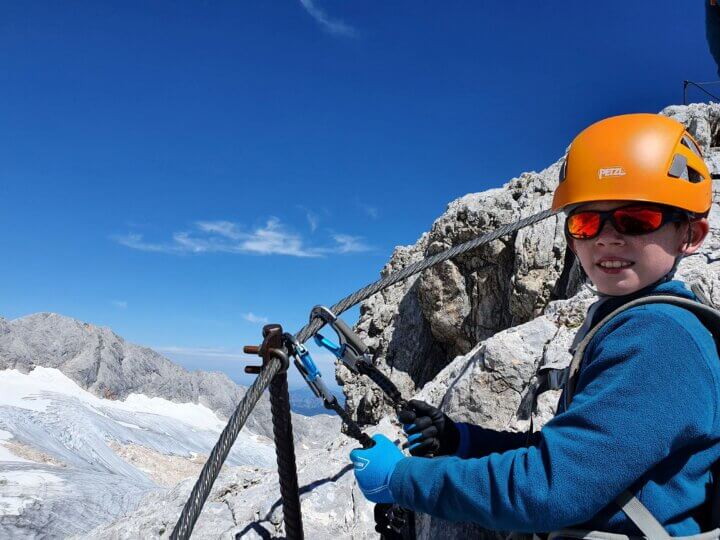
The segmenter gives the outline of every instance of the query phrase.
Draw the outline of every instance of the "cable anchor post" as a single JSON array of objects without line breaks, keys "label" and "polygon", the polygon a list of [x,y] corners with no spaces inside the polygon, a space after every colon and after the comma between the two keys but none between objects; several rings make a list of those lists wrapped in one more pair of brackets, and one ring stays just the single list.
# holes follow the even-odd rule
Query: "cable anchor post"
[{"label": "cable anchor post", "polygon": [[282,327],[278,324],[270,324],[263,327],[263,343],[259,346],[247,346],[243,349],[246,354],[257,354],[263,358],[263,366],[245,366],[245,373],[259,373],[273,360],[279,360],[282,366],[270,383],[269,387],[274,437],[280,484],[280,490],[283,503],[283,515],[286,537],[293,540],[303,540],[304,536],[302,521],[297,470],[292,429],[290,403],[287,379],[287,371],[289,367],[289,355]]}]

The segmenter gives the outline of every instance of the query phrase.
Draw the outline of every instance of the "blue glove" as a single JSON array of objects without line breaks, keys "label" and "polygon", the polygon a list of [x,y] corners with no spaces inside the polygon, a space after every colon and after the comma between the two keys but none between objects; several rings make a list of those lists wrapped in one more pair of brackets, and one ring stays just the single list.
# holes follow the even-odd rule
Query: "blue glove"
[{"label": "blue glove", "polygon": [[401,451],[384,435],[377,434],[372,437],[376,444],[372,448],[364,449],[355,449],[350,452],[350,458],[354,465],[354,471],[357,482],[365,497],[372,502],[379,503],[391,503],[395,502],[389,487],[390,479],[397,463],[405,457]]}]

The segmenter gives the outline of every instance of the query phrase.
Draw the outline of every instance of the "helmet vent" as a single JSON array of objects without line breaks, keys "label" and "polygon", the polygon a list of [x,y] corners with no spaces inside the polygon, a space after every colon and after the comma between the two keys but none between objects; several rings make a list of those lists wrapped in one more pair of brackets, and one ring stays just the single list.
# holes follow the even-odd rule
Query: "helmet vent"
[{"label": "helmet vent", "polygon": [[689,180],[687,172],[687,158],[680,154],[675,154],[670,168],[668,172],[668,175],[675,178],[681,178],[687,180]]},{"label": "helmet vent", "polygon": [[701,173],[700,173],[691,167],[687,167],[688,179],[691,183],[699,183],[703,181],[703,177]]},{"label": "helmet vent", "polygon": [[566,177],[567,165],[567,159],[565,159],[562,164],[559,173],[559,181],[560,183],[564,181]]},{"label": "helmet vent", "polygon": [[685,180],[691,183],[697,183],[702,182],[703,178],[702,174],[687,164],[687,158],[680,154],[675,154],[668,175],[672,177]]},{"label": "helmet vent", "polygon": [[700,150],[693,140],[687,135],[683,135],[683,136],[680,142],[698,156],[702,158],[702,154],[701,154]]}]

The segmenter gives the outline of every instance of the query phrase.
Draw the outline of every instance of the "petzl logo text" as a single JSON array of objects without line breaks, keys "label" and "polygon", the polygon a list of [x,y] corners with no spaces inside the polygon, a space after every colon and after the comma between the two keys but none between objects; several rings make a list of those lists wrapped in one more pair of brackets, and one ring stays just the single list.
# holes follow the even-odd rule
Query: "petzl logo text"
[{"label": "petzl logo text", "polygon": [[599,179],[603,179],[605,177],[610,177],[623,176],[627,174],[622,167],[610,167],[608,168],[603,168],[599,169],[598,174]]}]

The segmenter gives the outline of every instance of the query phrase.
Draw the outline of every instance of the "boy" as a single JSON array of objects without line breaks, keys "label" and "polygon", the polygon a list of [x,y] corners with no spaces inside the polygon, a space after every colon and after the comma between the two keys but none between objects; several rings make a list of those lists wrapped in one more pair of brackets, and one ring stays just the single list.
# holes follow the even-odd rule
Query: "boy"
[{"label": "boy", "polygon": [[[417,401],[399,415],[409,435],[410,454],[423,455],[430,451],[443,458],[405,457],[387,438],[377,435],[375,447],[351,452],[358,484],[372,502],[392,503],[445,519],[474,522],[489,529],[525,532],[549,532],[572,527],[628,535],[642,534],[622,507],[621,495],[637,498],[651,537],[695,535],[708,528],[707,489],[711,481],[710,467],[720,458],[720,363],[712,335],[689,310],[665,303],[632,307],[603,324],[587,345],[572,397],[565,388],[556,415],[540,432],[534,434],[528,447],[526,434],[496,432],[467,424],[456,424],[435,408]],[[640,114],[608,118],[585,129],[571,144],[552,205],[568,214],[564,234],[601,299],[589,310],[590,328],[625,302],[651,294],[668,294],[695,300],[694,295],[672,276],[681,258],[698,250],[707,234],[712,191],[710,175],[695,142],[680,123],[660,115]]]}]

